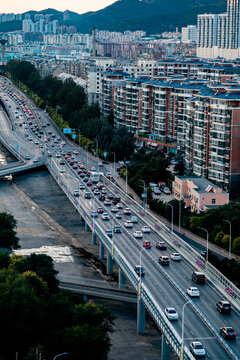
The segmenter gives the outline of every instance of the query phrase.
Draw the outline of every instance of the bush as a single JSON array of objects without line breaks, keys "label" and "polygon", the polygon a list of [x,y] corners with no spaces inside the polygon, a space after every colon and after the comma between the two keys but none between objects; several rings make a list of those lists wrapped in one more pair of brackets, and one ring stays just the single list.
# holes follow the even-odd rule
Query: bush
[{"label": "bush", "polygon": [[240,237],[238,237],[234,239],[232,247],[232,251],[235,253],[240,255]]},{"label": "bush", "polygon": [[221,245],[222,241],[222,240],[224,236],[225,235],[223,231],[221,231],[217,233],[214,239],[214,241],[217,245]]}]

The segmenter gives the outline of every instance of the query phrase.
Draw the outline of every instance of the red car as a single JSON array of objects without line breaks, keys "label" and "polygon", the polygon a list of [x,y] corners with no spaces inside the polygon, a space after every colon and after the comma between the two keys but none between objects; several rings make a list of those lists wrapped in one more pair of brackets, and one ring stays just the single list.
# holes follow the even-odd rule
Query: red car
[{"label": "red car", "polygon": [[101,207],[100,206],[97,210],[97,212],[101,214],[102,213],[104,212],[104,209]]},{"label": "red car", "polygon": [[92,186],[92,182],[90,181],[89,180],[86,184],[88,185],[86,186]]},{"label": "red car", "polygon": [[146,241],[143,243],[143,247],[146,248],[151,248],[152,246],[151,242],[150,241]]},{"label": "red car", "polygon": [[73,169],[77,169],[79,167],[77,165],[73,165]]},{"label": "red car", "polygon": [[77,172],[78,174],[82,174],[82,170],[78,170]]},{"label": "red car", "polygon": [[70,165],[73,166],[74,164],[74,162],[72,161],[70,161]]}]

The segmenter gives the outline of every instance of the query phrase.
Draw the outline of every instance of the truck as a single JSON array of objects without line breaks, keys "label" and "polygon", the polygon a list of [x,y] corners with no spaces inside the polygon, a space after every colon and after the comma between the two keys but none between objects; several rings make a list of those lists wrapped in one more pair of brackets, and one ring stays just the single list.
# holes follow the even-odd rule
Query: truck
[{"label": "truck", "polygon": [[91,171],[90,175],[90,179],[92,183],[98,183],[100,180],[100,174],[98,172],[92,171]]}]

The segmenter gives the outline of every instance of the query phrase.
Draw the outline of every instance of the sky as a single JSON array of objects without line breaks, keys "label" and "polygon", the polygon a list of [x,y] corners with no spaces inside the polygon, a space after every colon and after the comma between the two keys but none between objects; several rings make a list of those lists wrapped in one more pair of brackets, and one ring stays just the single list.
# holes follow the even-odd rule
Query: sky
[{"label": "sky", "polygon": [[53,8],[60,11],[68,10],[76,12],[80,14],[90,11],[96,11],[105,7],[116,1],[114,0],[69,0],[65,1],[61,0],[43,0],[39,1],[33,0],[0,0],[0,13],[21,13],[32,10],[40,11],[49,8]]}]

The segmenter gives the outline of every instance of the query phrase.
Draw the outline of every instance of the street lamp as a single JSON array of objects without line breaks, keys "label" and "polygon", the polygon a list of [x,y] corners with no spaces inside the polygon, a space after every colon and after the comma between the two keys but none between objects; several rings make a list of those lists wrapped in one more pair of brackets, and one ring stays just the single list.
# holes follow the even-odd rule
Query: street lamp
[{"label": "street lamp", "polygon": [[99,156],[97,154],[96,156],[98,160],[98,174],[99,172]]},{"label": "street lamp", "polygon": [[173,219],[174,209],[172,204],[167,203],[167,205],[171,207],[172,211],[171,222],[171,236],[173,233]]},{"label": "street lamp", "polygon": [[97,138],[93,139],[95,140],[97,144],[96,152],[98,155],[98,139]]},{"label": "street lamp", "polygon": [[183,360],[184,358],[184,312],[186,305],[190,303],[192,301],[191,300],[187,301],[183,306],[182,311],[182,342],[180,350],[180,360]]},{"label": "street lamp", "polygon": [[115,176],[115,170],[116,158],[116,154],[114,152],[110,152],[114,155],[114,167],[113,176]]},{"label": "street lamp", "polygon": [[114,219],[112,216],[112,258],[114,258],[114,242],[115,238],[114,233],[115,235],[114,230]]},{"label": "street lamp", "polygon": [[180,188],[180,192],[179,197],[180,195],[179,204],[179,233],[181,233],[181,207],[182,193],[182,184],[181,182]]},{"label": "street lamp", "polygon": [[85,151],[87,152],[87,168],[88,166],[88,149],[89,148],[85,147]]},{"label": "street lamp", "polygon": [[207,240],[206,253],[206,266],[207,268],[208,260],[208,246],[209,238],[209,234],[207,229],[201,227],[197,227],[197,228],[206,232],[207,236]]},{"label": "street lamp", "polygon": [[139,270],[139,296],[141,296],[141,279],[142,281],[141,270],[142,265],[141,258],[142,252],[144,249],[144,247],[142,247],[140,251],[139,260],[140,269]]},{"label": "street lamp", "polygon": [[126,191],[125,191],[127,195],[128,187],[128,176],[127,165],[125,164],[121,167],[125,166],[126,168]]},{"label": "street lamp", "polygon": [[62,356],[69,354],[66,352],[59,354],[54,357],[53,360],[54,360],[59,357]]},{"label": "street lamp", "polygon": [[145,181],[141,179],[138,180],[142,182],[143,182],[144,186],[143,185],[144,191],[144,202],[143,200],[144,209],[146,209],[147,199],[147,191]]},{"label": "street lamp", "polygon": [[231,260],[231,239],[232,225],[230,221],[225,219],[223,219],[223,221],[229,223],[230,228],[229,233],[229,260]]}]

